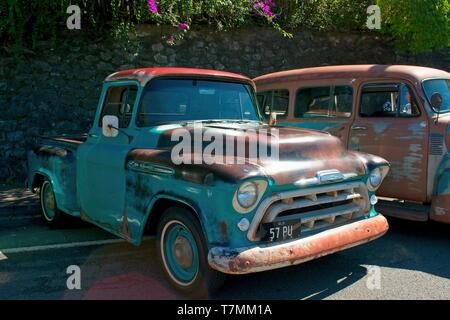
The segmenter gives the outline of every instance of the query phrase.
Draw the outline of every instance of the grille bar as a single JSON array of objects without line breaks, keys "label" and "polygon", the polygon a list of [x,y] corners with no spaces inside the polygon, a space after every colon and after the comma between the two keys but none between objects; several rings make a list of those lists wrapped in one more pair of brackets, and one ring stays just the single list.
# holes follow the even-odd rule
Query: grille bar
[{"label": "grille bar", "polygon": [[[370,206],[369,197],[366,185],[362,181],[358,182],[329,185],[313,188],[308,188],[284,192],[275,194],[263,201],[260,205],[251,223],[247,236],[252,241],[259,241],[258,233],[261,223],[267,223],[278,221],[277,219],[294,219],[298,216],[302,222],[302,230],[313,230],[335,224],[344,222],[361,216],[370,210]],[[298,209],[303,209],[311,208],[311,211],[300,213],[295,213],[279,216],[283,213]],[[330,208],[321,209],[313,208],[322,205],[332,205],[337,204]]]},{"label": "grille bar", "polygon": [[313,211],[306,213],[296,214],[288,216],[275,218],[274,222],[283,221],[294,219],[298,219],[301,220],[301,230],[302,232],[315,230],[327,227],[333,225],[343,223],[350,220],[361,217],[363,212],[364,207],[362,205],[354,203],[350,203],[342,206]]},{"label": "grille bar", "polygon": [[358,199],[362,197],[361,193],[349,192],[337,193],[336,191],[336,196],[320,195],[316,195],[300,197],[300,199],[295,201],[291,204],[287,204],[283,202],[275,204],[271,206],[266,214],[263,219],[263,223],[273,222],[275,219],[281,212],[289,210],[304,208],[320,205],[350,200]]}]

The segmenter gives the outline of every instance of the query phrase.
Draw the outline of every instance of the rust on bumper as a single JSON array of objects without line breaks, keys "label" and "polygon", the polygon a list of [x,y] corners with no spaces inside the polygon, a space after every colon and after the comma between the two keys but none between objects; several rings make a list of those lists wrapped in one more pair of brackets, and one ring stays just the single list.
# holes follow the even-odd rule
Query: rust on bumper
[{"label": "rust on bumper", "polygon": [[254,247],[236,248],[215,247],[210,250],[208,256],[209,265],[214,269],[227,274],[244,274],[265,271],[295,265],[365,243],[380,237],[386,233],[389,227],[386,218],[380,214],[375,217],[366,219],[328,230],[309,237],[292,241],[275,244],[268,244]]}]

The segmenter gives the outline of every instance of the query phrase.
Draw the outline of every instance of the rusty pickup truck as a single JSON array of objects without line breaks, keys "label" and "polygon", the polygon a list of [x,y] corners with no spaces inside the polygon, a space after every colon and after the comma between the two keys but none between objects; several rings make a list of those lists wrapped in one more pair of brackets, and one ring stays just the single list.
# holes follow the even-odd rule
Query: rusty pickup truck
[{"label": "rusty pickup truck", "polygon": [[[114,73],[105,80],[92,128],[86,135],[42,137],[28,154],[29,187],[40,194],[43,217],[50,226],[58,228],[69,214],[92,223],[136,245],[140,244],[144,234],[156,236],[158,257],[170,283],[187,295],[217,289],[222,282],[225,274],[244,274],[294,265],[364,243],[382,236],[389,229],[386,219],[374,210],[377,199],[375,192],[390,169],[388,162],[377,156],[345,150],[338,139],[327,133],[294,128],[273,127],[263,122],[258,110],[254,83],[244,76],[218,71],[177,68],[147,68]],[[220,137],[226,139],[226,161],[198,156]],[[270,153],[256,157],[246,149],[255,137],[262,140],[259,148],[270,146]],[[236,151],[233,142],[243,140],[244,152]],[[219,156],[220,146],[210,155]]]},{"label": "rusty pickup truck", "polygon": [[279,124],[283,125],[327,131],[340,139],[349,150],[371,153],[387,159],[391,165],[391,170],[377,194],[381,197],[377,209],[385,215],[417,221],[432,220],[450,224],[450,73],[436,69],[411,66],[361,65],[310,68],[280,72],[266,75],[254,79],[257,86],[259,103],[266,118],[271,112],[277,116]]}]

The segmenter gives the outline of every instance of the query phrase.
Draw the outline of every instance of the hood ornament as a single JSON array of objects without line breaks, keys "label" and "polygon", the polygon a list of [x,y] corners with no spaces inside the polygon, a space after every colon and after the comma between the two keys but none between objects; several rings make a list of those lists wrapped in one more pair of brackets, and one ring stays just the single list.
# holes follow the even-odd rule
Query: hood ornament
[{"label": "hood ornament", "polygon": [[300,187],[312,186],[313,185],[326,184],[338,182],[357,176],[355,173],[342,174],[339,170],[332,169],[334,170],[326,170],[317,172],[315,177],[311,178],[301,179],[293,183]]},{"label": "hood ornament", "polygon": [[328,183],[342,181],[345,179],[344,175],[338,170],[324,170],[326,171],[321,171],[317,172],[316,177],[319,181],[319,183]]}]

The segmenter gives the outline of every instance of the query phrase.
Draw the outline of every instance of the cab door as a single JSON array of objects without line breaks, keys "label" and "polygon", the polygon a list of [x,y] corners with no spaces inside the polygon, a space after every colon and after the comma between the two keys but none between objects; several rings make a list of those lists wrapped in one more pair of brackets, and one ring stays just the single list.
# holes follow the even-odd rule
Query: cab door
[{"label": "cab door", "polygon": [[[88,141],[79,148],[78,155],[78,176],[77,183],[82,211],[81,217],[120,236],[127,236],[121,229],[124,220],[126,181],[125,172],[125,165],[128,152],[132,149],[132,137],[135,133],[134,124],[131,122],[137,99],[138,85],[132,82],[119,82],[105,85],[103,97],[103,102],[99,107],[94,125],[90,132]],[[104,116],[115,116],[119,118],[119,134],[115,137],[107,137],[102,134],[102,120]]]},{"label": "cab door", "polygon": [[289,125],[309,129],[325,131],[339,138],[346,147],[353,114],[353,89],[352,85],[344,84],[322,85],[324,84],[305,84],[296,90],[294,103],[289,121]]},{"label": "cab door", "polygon": [[394,80],[379,82],[367,82],[360,85],[358,97],[358,111],[350,130],[349,149],[381,156],[390,162],[391,170],[378,193],[381,196],[392,198],[421,202],[427,201],[428,134],[429,130],[427,118],[425,112],[421,109],[412,86],[408,83]]}]

